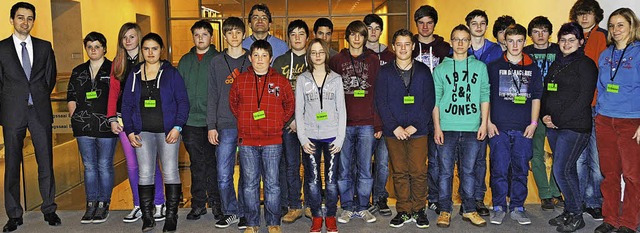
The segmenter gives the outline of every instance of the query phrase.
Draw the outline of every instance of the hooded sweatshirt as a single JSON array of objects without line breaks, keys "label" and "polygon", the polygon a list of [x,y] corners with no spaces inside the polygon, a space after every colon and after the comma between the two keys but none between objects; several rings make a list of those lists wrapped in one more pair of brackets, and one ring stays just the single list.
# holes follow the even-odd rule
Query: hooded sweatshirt
[{"label": "hooded sweatshirt", "polygon": [[476,50],[473,49],[475,48],[470,47],[469,50],[468,54],[470,55],[474,55],[477,59],[483,62],[488,65],[490,63],[502,57],[503,53],[502,49],[501,49],[500,45],[489,40],[485,38],[484,41],[484,45]]},{"label": "hooded sweatshirt", "polygon": [[206,127],[207,107],[207,100],[208,94],[207,85],[209,73],[209,65],[211,60],[218,52],[212,44],[208,51],[203,55],[202,60],[199,61],[195,46],[186,54],[180,59],[178,66],[178,70],[183,78],[186,86],[189,99],[190,107],[189,116],[186,125],[197,127]]},{"label": "hooded sweatshirt", "polygon": [[[297,135],[302,145],[310,142],[310,139],[326,139],[336,137],[332,144],[341,148],[345,138],[347,113],[345,103],[345,99],[341,76],[331,70],[321,87],[317,85],[311,73],[307,71],[298,76],[297,87],[295,91],[296,97],[296,108],[295,113],[297,129]],[[326,120],[318,120],[317,115],[322,112],[326,112],[327,116]]]},{"label": "hooded sweatshirt", "polygon": [[226,48],[223,52],[215,56],[210,62],[209,68],[208,89],[207,122],[207,126],[209,130],[230,129],[237,129],[237,120],[230,110],[229,103],[229,93],[232,86],[239,74],[246,71],[251,64],[248,57],[249,52],[245,49],[245,53],[237,58],[234,58],[228,55],[228,51]]},{"label": "hooded sweatshirt", "polygon": [[306,71],[308,65],[306,59],[306,54],[304,54],[299,56],[292,52],[292,50],[290,50],[275,59],[272,67],[279,73],[283,75],[291,84],[292,89],[295,91],[297,77],[302,73]]},{"label": "hooded sweatshirt", "polygon": [[[640,95],[640,42],[636,41],[626,46],[626,51],[624,51],[624,57],[622,57],[623,50],[617,50],[614,45],[609,46],[600,56],[599,67],[599,73],[597,86],[598,90],[597,105],[596,104],[597,113],[606,116],[616,118],[640,118],[640,101],[637,99]],[[610,84],[619,85],[618,93],[607,92],[607,86]],[[611,77],[614,77],[612,82]]]},{"label": "hooded sweatshirt", "polygon": [[[517,64],[513,64],[509,62],[505,54],[502,59],[499,59],[489,64],[488,69],[490,88],[490,100],[491,104],[490,111],[491,121],[501,131],[511,130],[524,131],[531,122],[531,112],[532,100],[540,99],[542,94],[542,80],[538,66],[534,62],[527,54],[523,54],[523,60]],[[522,104],[514,102],[515,96],[526,96],[525,102]]]},{"label": "hooded sweatshirt", "polygon": [[380,43],[378,49],[376,50],[367,47],[367,49],[371,50],[374,54],[376,54],[380,62],[380,66],[382,66],[394,60],[395,58],[395,54],[385,45]]},{"label": "hooded sweatshirt", "polygon": [[447,57],[443,61],[434,71],[434,75],[435,95],[436,101],[435,105],[439,107],[440,119],[440,127],[442,131],[476,132],[481,124],[481,104],[490,101],[490,90],[486,65],[472,56],[460,61]]},{"label": "hooded sweatshirt", "polygon": [[451,47],[449,43],[444,41],[444,38],[440,36],[433,34],[435,40],[427,44],[418,41],[418,36],[414,36],[414,41],[417,41],[417,42],[412,53],[413,58],[420,62],[424,63],[433,70],[437,66],[444,61],[445,57],[450,54]]},{"label": "hooded sweatshirt", "polygon": [[[262,146],[280,144],[282,143],[282,135],[284,124],[291,118],[295,111],[295,105],[294,94],[288,81],[280,74],[276,72],[274,68],[269,68],[267,74],[260,78],[254,73],[253,67],[250,66],[247,72],[241,73],[235,80],[232,85],[229,95],[230,109],[234,115],[238,120],[238,145],[243,146]],[[265,112],[262,119],[256,119],[254,116],[261,111]]]}]

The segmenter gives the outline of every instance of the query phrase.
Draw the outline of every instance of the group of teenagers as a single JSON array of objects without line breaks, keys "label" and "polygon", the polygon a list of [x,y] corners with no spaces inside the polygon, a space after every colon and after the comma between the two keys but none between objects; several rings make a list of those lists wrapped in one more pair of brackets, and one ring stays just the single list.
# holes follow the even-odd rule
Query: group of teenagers
[{"label": "group of teenagers", "polygon": [[[391,174],[397,212],[388,225],[398,228],[413,221],[419,229],[429,227],[428,210],[437,213],[437,227],[449,227],[453,210],[452,182],[457,164],[462,219],[482,228],[488,222],[501,225],[507,214],[520,225],[532,224],[524,207],[529,169],[533,172],[543,210],[563,209],[562,213],[548,221],[560,232],[573,232],[584,227],[583,212],[602,222],[593,232],[633,232],[638,227],[640,207],[640,104],[632,97],[640,95],[640,21],[629,7],[617,9],[607,18],[608,31],[598,27],[604,12],[596,0],[577,0],[570,12],[570,22],[562,25],[557,33],[557,43],[549,42],[554,27],[544,15],[533,18],[526,28],[507,15],[499,17],[493,24],[494,43],[485,37],[489,19],[483,10],[473,10],[450,33],[450,43],[433,33],[439,17],[435,7],[423,5],[413,15],[418,34],[403,28],[393,33],[390,48],[379,42],[383,29],[383,19],[373,13],[350,23],[344,32],[348,47],[338,52],[330,47],[333,25],[327,17],[316,20],[311,33],[303,20],[292,20],[287,27],[288,43],[268,33],[273,19],[266,4],[254,4],[247,17],[253,34],[247,35],[242,19],[228,16],[221,26],[226,48],[220,52],[211,44],[213,28],[207,20],[196,21],[191,28],[194,47],[180,59],[177,68],[161,57],[165,48],[162,38],[153,32],[143,36],[137,23],[126,23],[119,30],[117,52],[112,62],[105,57],[107,41],[103,34],[91,31],[83,41],[89,60],[73,69],[66,93],[73,131],[85,169],[86,210],[81,223],[101,223],[107,221],[113,184],[113,157],[118,137],[125,155],[135,208],[122,221],[135,222],[142,218],[142,231],[152,231],[157,221],[164,221],[163,232],[176,231],[182,191],[178,162],[179,145],[182,140],[189,155],[191,176],[191,210],[185,218],[196,221],[211,208],[218,229],[236,225],[246,233],[260,232],[261,193],[264,193],[264,218],[269,233],[282,232],[281,222],[292,223],[303,216],[311,218],[310,232],[338,232],[337,222],[345,224],[357,217],[369,223],[378,221],[375,215],[392,216],[385,184]],[[12,8],[13,39],[21,40],[20,19],[35,19],[35,7],[22,1]],[[484,206],[488,146],[493,210]],[[547,177],[545,162],[545,137],[549,143],[553,158],[552,175]],[[11,213],[3,232],[16,230],[23,220]],[[233,184],[236,158],[240,166],[237,194]],[[533,43],[525,47],[528,35]],[[622,192],[621,179],[627,184]],[[304,178],[299,175],[302,163]],[[342,211],[338,216],[338,200]]]}]

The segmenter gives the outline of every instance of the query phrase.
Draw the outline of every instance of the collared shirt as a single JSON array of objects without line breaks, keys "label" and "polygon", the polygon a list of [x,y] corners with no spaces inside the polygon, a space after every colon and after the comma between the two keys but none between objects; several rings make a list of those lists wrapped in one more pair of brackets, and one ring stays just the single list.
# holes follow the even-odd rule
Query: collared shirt
[{"label": "collared shirt", "polygon": [[21,42],[26,42],[26,46],[29,56],[31,65],[33,66],[33,58],[34,60],[33,51],[33,44],[32,39],[30,35],[27,36],[26,40],[23,41],[18,38],[15,34],[12,34],[13,38],[13,40],[17,55],[20,61],[21,66],[22,64],[22,47]]}]

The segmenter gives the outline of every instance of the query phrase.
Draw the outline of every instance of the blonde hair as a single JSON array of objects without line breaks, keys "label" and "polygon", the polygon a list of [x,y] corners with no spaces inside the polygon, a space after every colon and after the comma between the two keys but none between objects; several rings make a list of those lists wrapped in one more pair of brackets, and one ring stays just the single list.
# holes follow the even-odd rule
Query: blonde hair
[{"label": "blonde hair", "polygon": [[144,60],[140,54],[141,46],[141,38],[142,40],[141,30],[140,26],[135,23],[129,22],[122,25],[119,32],[118,37],[118,43],[116,55],[113,61],[113,73],[116,78],[121,81],[125,79],[127,74],[124,74],[126,69],[127,56],[127,52],[122,42],[125,36],[126,32],[132,29],[135,30],[138,37],[138,45],[137,47],[139,56],[138,57],[138,62],[142,62]]},{"label": "blonde hair", "polygon": [[[635,41],[640,40],[640,22],[635,14],[631,9],[627,8],[620,8],[611,13],[607,22],[609,24],[612,17],[615,16],[620,16],[624,18],[630,25],[629,38],[626,42],[627,45]],[[610,45],[615,44],[612,34],[612,30],[608,24],[607,44]]]},{"label": "blonde hair", "polygon": [[[325,41],[320,38],[313,38],[308,44],[306,53],[306,57],[307,61],[311,61],[312,60],[311,53],[311,48],[314,44],[318,43],[322,46],[323,50],[325,53],[325,63],[324,61],[325,70],[327,73],[331,71],[330,70],[328,63],[329,63],[330,49],[328,45]],[[314,71],[314,65],[312,65],[308,66],[308,68],[311,73]]]}]

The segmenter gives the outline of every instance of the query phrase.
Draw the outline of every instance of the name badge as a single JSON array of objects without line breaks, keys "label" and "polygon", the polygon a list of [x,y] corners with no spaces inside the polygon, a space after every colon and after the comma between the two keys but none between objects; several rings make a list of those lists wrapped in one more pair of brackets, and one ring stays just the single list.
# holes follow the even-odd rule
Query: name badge
[{"label": "name badge", "polygon": [[608,84],[607,87],[607,92],[614,93],[618,93],[619,91],[619,85],[613,84]]},{"label": "name badge", "polygon": [[354,97],[358,97],[360,98],[365,97],[365,90],[354,90]]},{"label": "name badge", "polygon": [[415,100],[414,96],[404,96],[403,101],[404,104],[414,104],[414,98]]},{"label": "name badge", "polygon": [[97,96],[97,92],[96,91],[92,91],[90,92],[86,92],[86,99],[89,100],[91,99],[95,99],[99,96]]},{"label": "name badge", "polygon": [[254,120],[258,120],[266,118],[266,116],[264,110],[261,110],[253,113],[253,118]]},{"label": "name badge", "polygon": [[147,108],[155,108],[156,106],[156,100],[145,100],[144,103],[144,107]]},{"label": "name badge", "polygon": [[328,119],[328,115],[327,112],[320,112],[316,114],[316,120],[319,121],[323,121]]},{"label": "name badge", "polygon": [[557,91],[558,87],[558,84],[554,83],[548,83],[547,86],[547,90],[550,91],[555,91],[553,92]]},{"label": "name badge", "polygon": [[515,96],[513,100],[514,103],[517,104],[525,104],[526,102],[526,96]]}]

